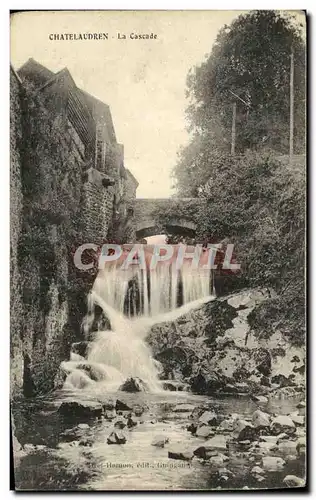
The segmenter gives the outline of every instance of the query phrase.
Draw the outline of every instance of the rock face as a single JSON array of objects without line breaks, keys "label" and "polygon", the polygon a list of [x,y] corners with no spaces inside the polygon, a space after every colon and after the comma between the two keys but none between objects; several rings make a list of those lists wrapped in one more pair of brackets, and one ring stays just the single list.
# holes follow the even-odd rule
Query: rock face
[{"label": "rock face", "polygon": [[251,328],[251,318],[253,313],[267,298],[267,291],[254,289],[235,293],[235,294],[217,298],[190,312],[172,322],[153,325],[146,340],[151,346],[154,356],[163,366],[162,379],[172,379],[177,382],[188,383],[192,391],[199,394],[252,394],[257,397],[258,406],[265,405],[268,401],[266,395],[270,393],[275,397],[287,389],[297,394],[303,389],[305,384],[304,373],[299,368],[305,358],[304,347],[295,347],[287,343],[279,331],[271,332],[270,338],[258,339]]}]

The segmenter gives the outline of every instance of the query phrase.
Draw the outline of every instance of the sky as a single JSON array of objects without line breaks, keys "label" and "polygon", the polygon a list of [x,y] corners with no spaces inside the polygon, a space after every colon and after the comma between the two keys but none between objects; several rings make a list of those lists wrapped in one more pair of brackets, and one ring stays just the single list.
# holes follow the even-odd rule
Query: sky
[{"label": "sky", "polygon": [[[11,63],[16,70],[31,57],[55,72],[67,67],[78,86],[108,104],[111,109],[118,142],[124,143],[125,167],[130,169],[139,182],[137,197],[169,197],[173,193],[171,172],[176,163],[179,149],[188,142],[189,136],[186,129],[185,112],[188,102],[185,96],[186,78],[190,68],[202,62],[210,52],[219,30],[224,24],[228,24],[242,12],[236,11],[153,11],[53,12],[38,11],[13,14],[11,22]],[[109,40],[60,40],[50,41],[48,35],[57,33],[108,33]],[[157,34],[156,40],[130,39],[130,33],[149,34]]]}]

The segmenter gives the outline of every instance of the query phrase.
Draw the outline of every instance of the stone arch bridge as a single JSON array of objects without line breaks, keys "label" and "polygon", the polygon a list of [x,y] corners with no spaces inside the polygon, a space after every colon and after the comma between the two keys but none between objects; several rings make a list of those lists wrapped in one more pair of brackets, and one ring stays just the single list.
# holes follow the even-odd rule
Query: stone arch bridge
[{"label": "stone arch bridge", "polygon": [[194,238],[196,232],[196,223],[194,215],[196,214],[199,201],[195,198],[147,198],[137,198],[135,201],[134,217],[136,229],[136,236],[137,240],[166,232],[170,234],[177,234]]}]

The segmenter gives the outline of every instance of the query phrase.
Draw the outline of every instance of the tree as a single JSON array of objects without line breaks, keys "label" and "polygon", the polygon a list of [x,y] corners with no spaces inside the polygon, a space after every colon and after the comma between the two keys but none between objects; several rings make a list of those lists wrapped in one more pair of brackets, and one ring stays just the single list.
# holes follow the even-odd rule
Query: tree
[{"label": "tree", "polygon": [[[288,154],[289,146],[289,119],[290,99],[289,88],[291,51],[294,50],[295,70],[294,77],[295,107],[294,112],[295,134],[294,153],[305,152],[305,46],[300,27],[291,16],[273,11],[253,11],[247,14],[239,16],[230,26],[224,26],[219,33],[210,55],[206,61],[190,70],[187,80],[187,96],[192,100],[187,110],[189,129],[193,135],[190,144],[180,151],[178,163],[173,173],[180,191],[197,190],[202,185],[211,169],[213,157],[225,151],[230,152],[233,102],[237,103],[236,132],[236,153],[244,153],[247,149],[256,150],[273,150],[279,154]],[[242,102],[230,92],[232,92],[241,98]]]},{"label": "tree", "polygon": [[236,260],[241,266],[240,286],[263,287],[271,288],[276,292],[275,296],[264,302],[252,319],[254,328],[261,334],[269,335],[278,327],[293,343],[304,343],[305,316],[305,178],[303,169],[295,171],[268,155],[249,153],[239,157],[223,156],[214,163],[211,177],[200,193],[201,202],[197,220],[199,221],[198,236],[199,240],[221,241],[225,238],[235,245]]}]

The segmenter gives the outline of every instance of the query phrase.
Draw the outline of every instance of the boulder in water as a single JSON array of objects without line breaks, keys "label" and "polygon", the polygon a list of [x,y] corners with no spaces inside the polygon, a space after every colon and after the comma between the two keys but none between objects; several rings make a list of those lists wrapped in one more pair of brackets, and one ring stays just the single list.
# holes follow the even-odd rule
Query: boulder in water
[{"label": "boulder in water", "polygon": [[127,427],[130,429],[136,426],[137,426],[137,422],[131,417],[133,416],[129,416],[127,422]]},{"label": "boulder in water", "polygon": [[161,435],[158,435],[154,437],[152,442],[151,445],[157,447],[163,448],[165,444],[169,442],[169,438],[166,437]]},{"label": "boulder in water", "polygon": [[134,414],[136,417],[140,417],[144,412],[145,411],[144,407],[137,405],[135,405],[132,410]]},{"label": "boulder in water", "polygon": [[234,430],[234,434],[237,440],[240,441],[248,440],[248,439],[252,441],[256,438],[257,434],[257,430],[255,428],[252,424],[245,420],[240,419],[236,421],[236,422]]},{"label": "boulder in water", "polygon": [[225,436],[221,435],[217,435],[207,441],[201,446],[194,450],[194,455],[198,456],[200,458],[206,459],[210,457],[218,454],[218,451],[226,451],[227,449],[227,441]]},{"label": "boulder in water", "polygon": [[262,427],[269,427],[270,423],[270,418],[269,414],[265,413],[260,410],[257,410],[253,413],[252,418],[252,423],[255,428]]},{"label": "boulder in water", "polygon": [[116,411],[131,411],[131,408],[123,402],[119,400],[117,400],[115,406]]},{"label": "boulder in water", "polygon": [[213,429],[210,427],[206,425],[202,425],[197,429],[195,433],[197,437],[200,437],[207,438],[211,436],[214,436],[215,433]]},{"label": "boulder in water", "polygon": [[268,398],[264,396],[260,395],[254,395],[256,396],[252,396],[252,400],[256,402],[256,403],[263,404],[267,404],[268,402]]},{"label": "boulder in water", "polygon": [[290,433],[294,433],[295,431],[295,425],[293,421],[289,416],[284,415],[280,415],[273,419],[273,420],[271,424],[271,429],[278,434],[279,433],[283,432]]},{"label": "boulder in water", "polygon": [[134,393],[135,392],[146,392],[148,391],[148,387],[140,378],[136,377],[132,377],[128,379],[119,387],[120,392],[121,391]]},{"label": "boulder in water", "polygon": [[299,408],[305,408],[306,406],[306,402],[304,401],[302,401],[298,403],[296,407]]},{"label": "boulder in water", "polygon": [[100,418],[103,413],[103,408],[101,403],[92,401],[83,402],[73,401],[67,401],[62,403],[58,410],[59,414],[68,419],[77,420],[85,420],[93,418]]},{"label": "boulder in water", "polygon": [[125,420],[121,419],[123,418],[118,418],[118,420],[114,423],[114,427],[120,429],[121,429],[125,428],[127,424],[126,424]]},{"label": "boulder in water", "polygon": [[176,447],[171,450],[168,451],[168,458],[187,461],[191,460],[193,457],[193,453],[192,451],[181,448],[176,448]]},{"label": "boulder in water", "polygon": [[285,464],[285,462],[281,457],[271,456],[267,456],[262,458],[262,468],[266,471],[279,471],[283,469]]},{"label": "boulder in water", "polygon": [[178,404],[173,410],[173,412],[178,413],[191,413],[196,408],[191,404]]},{"label": "boulder in water", "polygon": [[78,370],[82,370],[83,371],[89,376],[91,380],[96,381],[100,381],[106,379],[106,374],[104,368],[100,365],[93,363],[95,364],[86,363],[88,362],[84,362],[82,363],[78,363],[77,368]]},{"label": "boulder in water", "polygon": [[281,441],[278,445],[278,451],[283,454],[288,455],[296,455],[297,451],[297,445],[296,441],[293,441],[287,440],[285,441]]},{"label": "boulder in water", "polygon": [[283,480],[287,487],[305,487],[306,482],[305,480],[294,475],[287,475]]},{"label": "boulder in water", "polygon": [[210,425],[214,426],[218,424],[218,418],[215,412],[211,411],[205,411],[199,418],[199,423],[203,424]]},{"label": "boulder in water", "polygon": [[71,348],[71,352],[75,353],[79,355],[83,358],[87,358],[89,346],[91,345],[91,342],[85,341],[80,341],[82,342],[77,342],[72,344]]},{"label": "boulder in water", "polygon": [[125,444],[126,442],[126,438],[122,432],[120,431],[113,431],[109,436],[107,439],[107,443],[110,444]]}]

